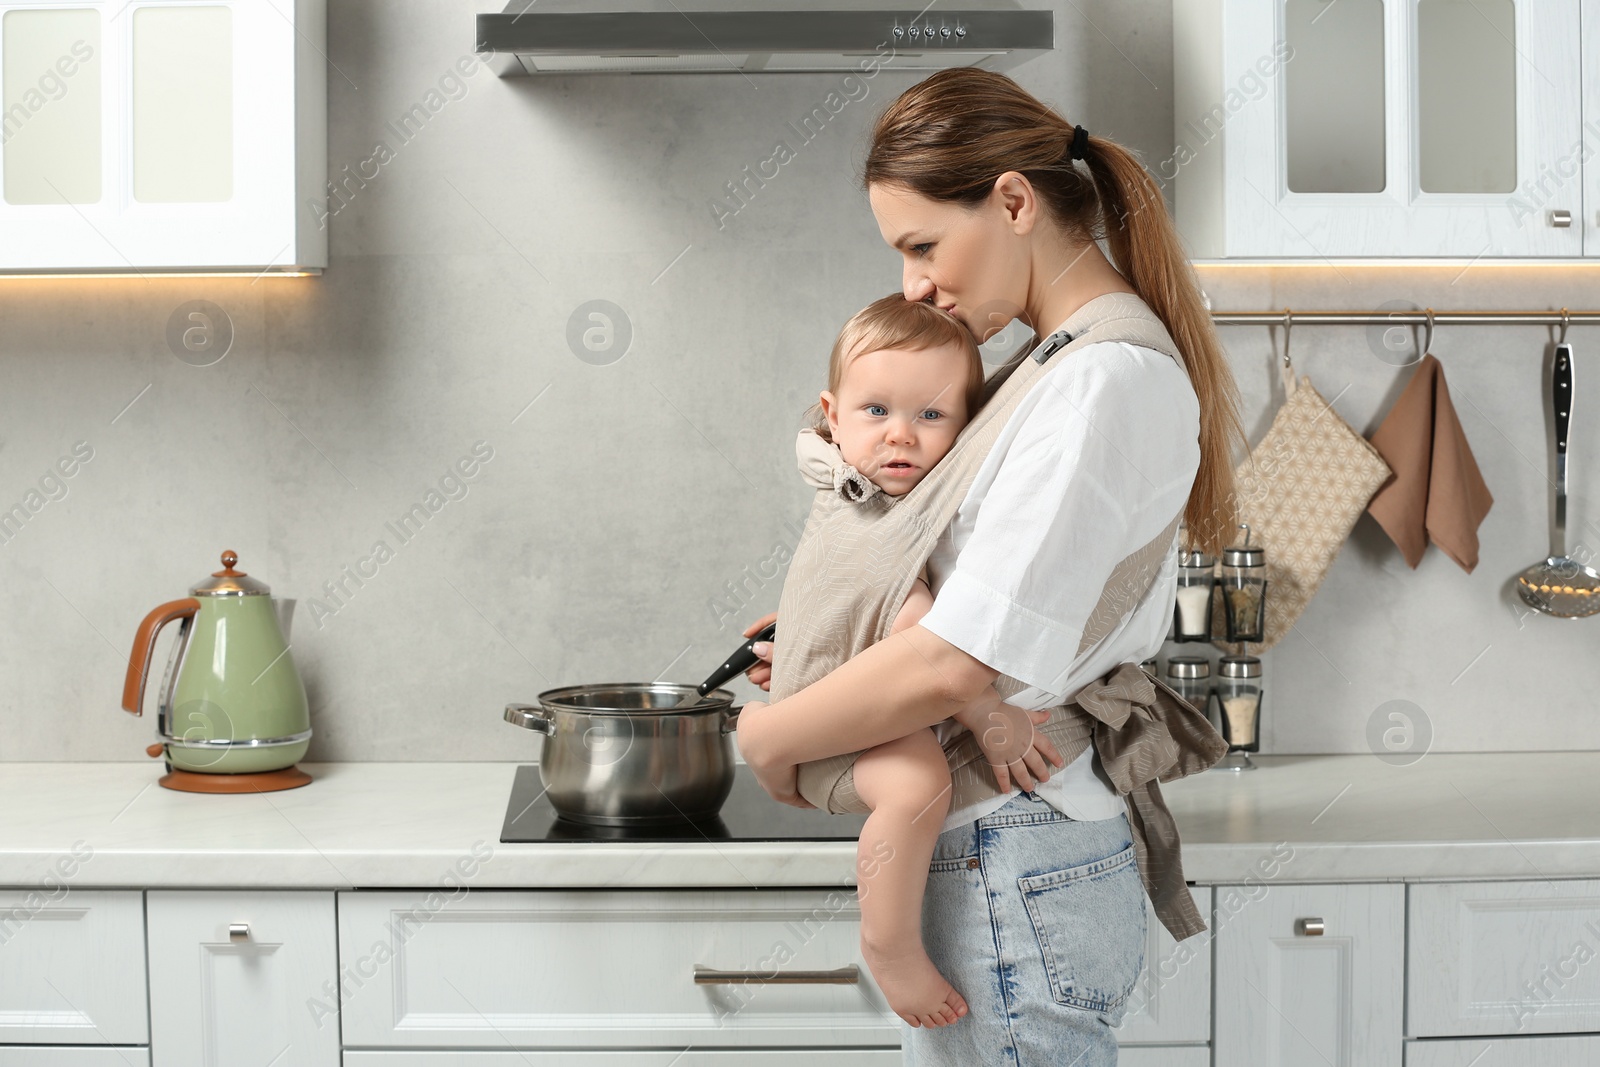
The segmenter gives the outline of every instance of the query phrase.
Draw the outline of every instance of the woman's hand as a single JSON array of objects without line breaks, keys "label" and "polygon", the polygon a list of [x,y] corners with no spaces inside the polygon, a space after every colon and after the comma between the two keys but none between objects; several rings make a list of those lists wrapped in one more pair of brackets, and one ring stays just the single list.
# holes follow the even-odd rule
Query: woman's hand
[{"label": "woman's hand", "polygon": [[816,808],[797,793],[797,764],[772,765],[761,759],[759,738],[770,704],[753,700],[742,707],[736,724],[735,739],[744,758],[764,790],[778,802],[801,808]]},{"label": "woman's hand", "polygon": [[[765,691],[770,691],[772,648],[772,642],[759,642],[751,648],[761,661],[745,672],[747,679]],[[743,637],[751,637],[777,619],[777,612],[772,612],[753,623],[743,631]]]}]

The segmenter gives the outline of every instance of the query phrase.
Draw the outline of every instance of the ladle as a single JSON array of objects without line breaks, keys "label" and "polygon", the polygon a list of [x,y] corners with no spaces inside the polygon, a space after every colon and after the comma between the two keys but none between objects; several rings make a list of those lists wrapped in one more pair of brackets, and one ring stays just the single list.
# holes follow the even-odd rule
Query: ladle
[{"label": "ladle", "polygon": [[1555,496],[1549,558],[1528,568],[1517,578],[1518,592],[1525,603],[1536,610],[1555,617],[1576,618],[1591,616],[1600,611],[1600,572],[1566,555],[1566,521],[1567,448],[1573,399],[1573,347],[1565,341],[1565,331],[1556,347],[1551,379],[1551,403],[1555,429],[1554,444]]}]

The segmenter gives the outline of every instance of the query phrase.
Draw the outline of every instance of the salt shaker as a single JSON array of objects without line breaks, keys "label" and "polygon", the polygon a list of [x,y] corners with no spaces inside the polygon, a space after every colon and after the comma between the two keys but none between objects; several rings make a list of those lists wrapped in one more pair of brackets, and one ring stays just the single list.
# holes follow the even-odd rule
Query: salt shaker
[{"label": "salt shaker", "polygon": [[1213,688],[1220,708],[1221,732],[1229,747],[1227,754],[1216,766],[1224,769],[1241,771],[1257,768],[1248,755],[1252,752],[1259,752],[1263,688],[1261,659],[1246,655],[1225,655],[1218,659],[1218,676]]},{"label": "salt shaker", "polygon": [[1245,531],[1243,543],[1223,550],[1220,586],[1222,592],[1227,641],[1231,643],[1262,642],[1264,637],[1266,578],[1265,552],[1262,547],[1249,545],[1249,528],[1247,524],[1240,524]]},{"label": "salt shaker", "polygon": [[1209,642],[1212,638],[1211,629],[1214,558],[1198,551],[1184,551],[1180,548],[1175,606],[1175,617],[1172,639],[1177,642]]}]

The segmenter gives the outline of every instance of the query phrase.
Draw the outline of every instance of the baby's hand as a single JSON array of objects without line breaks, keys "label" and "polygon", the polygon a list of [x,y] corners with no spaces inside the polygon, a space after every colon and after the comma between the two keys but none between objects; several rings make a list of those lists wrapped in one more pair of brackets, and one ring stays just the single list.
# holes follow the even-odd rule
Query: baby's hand
[{"label": "baby's hand", "polygon": [[1011,791],[1013,777],[1018,788],[1031,791],[1037,783],[1048,780],[1050,763],[1059,768],[1065,763],[1053,742],[1035,728],[1050,719],[1049,709],[1031,711],[1000,702],[997,693],[990,689],[986,699],[981,699],[953,717],[971,731],[993,772],[1000,792]]}]

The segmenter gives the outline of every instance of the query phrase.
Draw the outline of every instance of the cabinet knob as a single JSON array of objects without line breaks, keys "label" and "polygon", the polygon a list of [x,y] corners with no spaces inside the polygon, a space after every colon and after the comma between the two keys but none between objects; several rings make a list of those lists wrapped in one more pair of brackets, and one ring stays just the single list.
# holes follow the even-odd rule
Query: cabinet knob
[{"label": "cabinet knob", "polygon": [[1295,932],[1297,936],[1323,936],[1325,929],[1324,919],[1318,917],[1298,918],[1295,923]]},{"label": "cabinet knob", "polygon": [[1550,226],[1557,228],[1570,228],[1572,224],[1572,216],[1570,210],[1560,209],[1554,209],[1548,213]]},{"label": "cabinet knob", "polygon": [[228,930],[230,942],[239,943],[250,941],[250,930],[247,923],[235,923],[229,925]]}]

